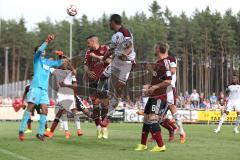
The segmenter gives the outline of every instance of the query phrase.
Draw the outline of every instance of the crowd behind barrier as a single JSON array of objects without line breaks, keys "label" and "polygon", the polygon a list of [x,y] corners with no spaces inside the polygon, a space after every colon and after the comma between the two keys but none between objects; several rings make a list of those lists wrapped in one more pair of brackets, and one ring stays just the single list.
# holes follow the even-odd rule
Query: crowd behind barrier
[{"label": "crowd behind barrier", "polygon": [[[219,121],[222,113],[224,109],[225,99],[223,92],[218,97],[213,93],[210,97],[205,98],[203,94],[199,94],[194,90],[192,94],[187,94],[187,91],[183,97],[181,94],[177,98],[177,107],[178,111],[181,116],[183,123],[202,123],[204,124],[209,123],[215,123]],[[138,114],[138,110],[139,111],[144,109],[144,105],[147,101],[147,97],[142,97],[140,96],[135,98],[135,102],[131,100],[130,96],[126,96],[126,99],[122,98],[111,119],[111,121],[124,122],[143,122],[143,116]],[[24,110],[22,109],[17,112],[16,113],[14,109],[11,104],[14,100],[9,97],[5,98],[0,97],[0,120],[21,120],[22,116]],[[57,107],[53,99],[51,99],[51,104],[49,108],[48,120],[51,121],[54,119]],[[230,112],[226,120],[226,123],[233,123],[236,119],[236,112]],[[85,106],[91,110],[92,108],[92,104],[90,98],[85,98],[87,99],[82,99]],[[83,114],[81,114],[81,120],[90,120]],[[40,116],[36,114],[32,119],[37,121]],[[171,113],[169,111],[166,118],[172,119]],[[69,117],[71,117],[71,113],[69,113]]]},{"label": "crowd behind barrier", "polygon": [[[181,109],[190,110],[223,110],[225,105],[226,100],[225,95],[221,91],[218,97],[214,92],[210,97],[205,97],[203,93],[197,93],[196,90],[192,90],[194,91],[190,94],[189,95],[187,91],[183,96],[181,92],[178,97],[177,95],[176,102],[176,104],[177,108]],[[131,96],[121,96],[123,97],[120,101],[118,107],[118,109],[135,109],[142,110],[144,109],[144,105],[147,101],[147,97],[140,96],[136,97],[133,101],[130,97]],[[16,99],[20,99],[21,97],[19,96],[14,98],[8,97],[4,98],[0,94],[0,107],[4,105],[12,105],[12,104],[15,100]],[[89,103],[89,107],[91,107],[91,102],[90,98],[87,98],[83,100],[88,103]],[[51,101],[55,101],[52,98]]]}]

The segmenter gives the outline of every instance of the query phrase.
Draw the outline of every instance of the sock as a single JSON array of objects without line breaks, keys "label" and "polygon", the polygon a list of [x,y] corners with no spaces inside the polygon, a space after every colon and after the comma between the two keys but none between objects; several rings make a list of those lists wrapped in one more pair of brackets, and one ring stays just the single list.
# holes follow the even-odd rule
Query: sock
[{"label": "sock", "polygon": [[142,129],[141,139],[141,143],[142,145],[146,145],[148,136],[150,130],[149,129],[149,124],[145,124],[144,122]]},{"label": "sock", "polygon": [[158,146],[160,147],[164,146],[164,143],[162,138],[161,131],[160,127],[158,123],[153,123],[152,125],[151,123],[150,131],[152,135],[152,136],[155,140],[156,141]]},{"label": "sock", "polygon": [[65,131],[68,131],[68,121],[63,121],[63,127]]},{"label": "sock", "polygon": [[164,121],[160,123],[160,125],[167,129],[170,135],[171,134],[174,132],[174,131],[170,124],[168,123],[170,122],[169,119],[165,119]]},{"label": "sock", "polygon": [[62,121],[64,130],[67,131],[68,129],[68,123],[67,114],[63,114],[62,117]]},{"label": "sock", "polygon": [[222,125],[225,120],[225,119],[227,116],[226,112],[225,114],[224,112],[221,117],[218,125],[217,130],[220,130]]},{"label": "sock", "polygon": [[179,128],[179,132],[181,135],[184,134],[184,130],[182,124],[182,122],[179,114],[176,112],[177,113],[173,114],[174,120],[175,118],[176,123]]},{"label": "sock", "polygon": [[61,129],[62,128],[63,129],[64,128],[62,119],[59,119]]},{"label": "sock", "polygon": [[50,132],[54,133],[55,129],[57,126],[59,122],[59,121],[60,120],[55,118],[51,126],[50,131]]},{"label": "sock", "polygon": [[39,126],[39,130],[38,131],[39,135],[44,135],[46,121],[46,117],[48,116],[41,114],[40,113]]},{"label": "sock", "polygon": [[31,122],[32,122],[30,118],[29,118],[27,122],[27,126],[30,131],[31,129]]},{"label": "sock", "polygon": [[101,131],[102,127],[99,125],[97,126],[96,127],[97,131]]},{"label": "sock", "polygon": [[77,130],[80,130],[81,128],[80,119],[80,115],[78,114],[74,114],[74,119]]},{"label": "sock", "polygon": [[238,127],[240,123],[240,115],[238,115],[236,121],[235,125],[235,129],[238,129]]},{"label": "sock", "polygon": [[27,124],[27,122],[30,117],[30,112],[27,110],[26,109],[23,115],[22,121],[21,122],[19,131],[22,132],[24,132]]}]

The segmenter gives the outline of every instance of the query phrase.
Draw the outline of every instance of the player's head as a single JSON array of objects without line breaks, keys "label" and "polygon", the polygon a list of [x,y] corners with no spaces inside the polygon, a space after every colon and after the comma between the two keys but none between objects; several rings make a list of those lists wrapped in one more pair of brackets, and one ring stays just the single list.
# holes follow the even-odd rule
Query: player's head
[{"label": "player's head", "polygon": [[156,43],[155,48],[155,55],[157,56],[167,54],[169,49],[169,45],[167,43],[159,42],[160,43]]},{"label": "player's head", "polygon": [[95,35],[90,35],[90,36],[86,38],[87,42],[87,44],[88,48],[92,50],[93,48],[93,50],[98,48],[99,44],[99,40],[97,36]]},{"label": "player's head", "polygon": [[232,76],[232,83],[234,84],[238,84],[239,82],[238,76],[235,74]]},{"label": "player's head", "polygon": [[112,30],[116,30],[120,27],[118,26],[121,26],[122,22],[122,20],[121,16],[117,14],[113,14],[113,16],[112,14],[109,21],[110,29]]},{"label": "player's head", "polygon": [[66,58],[68,57],[64,55],[61,57],[62,61],[62,66],[59,67],[59,68],[64,70],[68,69],[68,67],[70,63],[68,58]]},{"label": "player's head", "polygon": [[[39,45],[35,47],[34,50],[34,54],[37,52],[40,46],[41,45]],[[41,55],[42,56],[44,57],[46,54],[45,50],[44,50]]]}]

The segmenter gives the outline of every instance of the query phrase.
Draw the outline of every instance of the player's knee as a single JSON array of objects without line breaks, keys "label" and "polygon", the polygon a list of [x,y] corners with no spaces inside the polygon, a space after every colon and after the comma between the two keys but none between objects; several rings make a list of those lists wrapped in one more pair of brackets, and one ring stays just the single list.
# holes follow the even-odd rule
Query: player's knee
[{"label": "player's knee", "polygon": [[169,109],[173,115],[174,114],[178,111],[177,110],[175,105],[169,105]]},{"label": "player's knee", "polygon": [[32,112],[34,107],[34,104],[32,103],[28,103],[27,110],[30,112]]},{"label": "player's knee", "polygon": [[67,121],[67,114],[65,113],[62,115],[62,119],[63,121]]}]

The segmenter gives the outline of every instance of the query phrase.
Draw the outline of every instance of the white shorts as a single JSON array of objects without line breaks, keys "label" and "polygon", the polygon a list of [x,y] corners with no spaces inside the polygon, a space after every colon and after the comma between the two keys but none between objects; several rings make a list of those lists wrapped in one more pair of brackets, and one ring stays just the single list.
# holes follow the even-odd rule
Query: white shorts
[{"label": "white shorts", "polygon": [[229,112],[233,111],[240,112],[240,100],[228,100],[226,107],[226,111],[230,111]]},{"label": "white shorts", "polygon": [[125,61],[121,60],[117,57],[115,57],[111,64],[107,67],[103,73],[106,77],[111,77],[109,76],[113,75],[118,78],[120,82],[126,83],[127,79],[128,80],[132,67],[132,62],[130,61]]},{"label": "white shorts", "polygon": [[70,111],[75,108],[76,108],[75,99],[74,95],[66,95],[58,93],[57,96],[58,97],[56,101],[57,101],[57,105],[62,109],[65,109],[66,111]]}]

